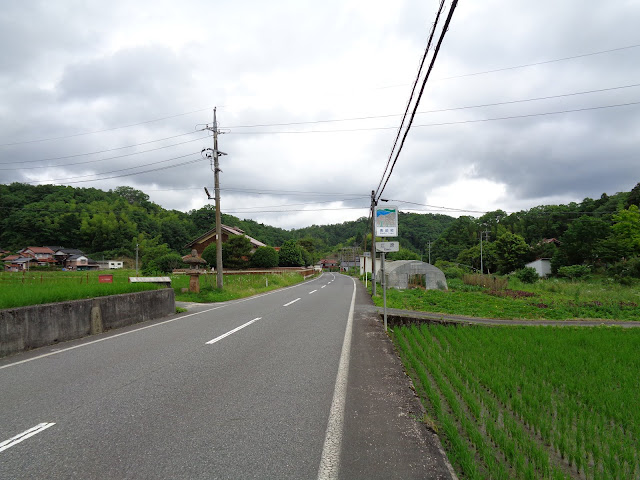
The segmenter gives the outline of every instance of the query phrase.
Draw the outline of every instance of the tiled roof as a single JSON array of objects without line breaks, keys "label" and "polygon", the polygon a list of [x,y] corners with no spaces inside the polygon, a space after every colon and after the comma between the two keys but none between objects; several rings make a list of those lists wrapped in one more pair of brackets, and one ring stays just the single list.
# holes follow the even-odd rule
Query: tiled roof
[{"label": "tiled roof", "polygon": [[[245,234],[244,235],[244,231],[236,227],[230,227],[223,224],[221,226],[221,230],[225,233],[232,235],[243,235],[248,238],[253,246],[257,248],[258,247],[265,246],[267,245]],[[210,230],[186,245],[189,248],[210,238],[216,234],[216,228]]]},{"label": "tiled roof", "polygon": [[40,253],[41,254],[51,254],[55,253],[48,247],[33,247],[29,246],[31,247],[27,247],[27,249],[36,254]]}]

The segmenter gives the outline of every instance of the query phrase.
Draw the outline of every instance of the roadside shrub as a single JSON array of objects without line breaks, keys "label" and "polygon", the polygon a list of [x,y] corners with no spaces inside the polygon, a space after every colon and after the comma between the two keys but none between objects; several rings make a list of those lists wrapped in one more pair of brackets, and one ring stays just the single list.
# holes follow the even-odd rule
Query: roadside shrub
[{"label": "roadside shrub", "polygon": [[175,269],[184,267],[184,263],[181,256],[176,253],[171,253],[162,256],[156,259],[153,263],[155,263],[157,270],[163,273],[171,273]]},{"label": "roadside shrub", "polygon": [[558,276],[564,277],[572,279],[579,278],[586,276],[590,273],[590,267],[583,265],[572,265],[570,266],[566,266],[558,268]]},{"label": "roadside shrub", "polygon": [[442,270],[445,276],[445,278],[450,279],[460,279],[464,276],[465,272],[464,270],[458,267],[452,266],[453,267],[448,267]]},{"label": "roadside shrub", "polygon": [[618,281],[625,278],[640,278],[640,257],[633,257],[629,259],[617,262],[609,268],[608,273],[613,275]]},{"label": "roadside shrub", "polygon": [[[215,241],[206,247],[203,251],[201,257],[211,266],[215,268],[217,264],[217,259],[216,254],[217,250]],[[224,264],[224,259],[223,262]]]},{"label": "roadside shrub", "polygon": [[539,278],[537,271],[532,267],[525,267],[515,272],[515,275],[521,282],[531,284],[536,282]]},{"label": "roadside shrub", "polygon": [[254,253],[251,259],[251,266],[255,268],[272,268],[278,266],[278,252],[272,247],[265,246],[263,247],[259,247]]}]

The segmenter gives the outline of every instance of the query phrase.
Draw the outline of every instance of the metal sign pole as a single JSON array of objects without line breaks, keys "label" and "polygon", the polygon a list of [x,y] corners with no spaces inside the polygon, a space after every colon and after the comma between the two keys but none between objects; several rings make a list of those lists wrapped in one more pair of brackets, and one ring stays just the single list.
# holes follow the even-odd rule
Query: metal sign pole
[{"label": "metal sign pole", "polygon": [[381,281],[383,288],[383,294],[384,316],[384,326],[386,332],[387,330],[387,313],[386,290],[386,286],[385,263],[385,251],[381,252],[382,272],[382,277]]}]

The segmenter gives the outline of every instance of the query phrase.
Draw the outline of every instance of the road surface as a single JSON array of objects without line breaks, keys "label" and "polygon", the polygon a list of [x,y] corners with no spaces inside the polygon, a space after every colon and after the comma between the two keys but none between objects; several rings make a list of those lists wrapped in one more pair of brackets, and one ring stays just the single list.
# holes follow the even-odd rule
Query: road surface
[{"label": "road surface", "polygon": [[[351,383],[347,383],[357,282],[343,275],[327,274],[302,284],[238,301],[192,307],[188,313],[18,355],[0,360],[0,479],[42,479],[83,478],[134,479],[160,478],[183,479],[298,479],[365,478],[364,473],[374,465],[379,478],[425,478],[423,455],[420,435],[409,434],[416,448],[394,447],[416,457],[407,473],[397,469],[382,446],[371,447],[364,435],[376,435],[361,412],[369,408],[358,403],[364,401],[374,406],[377,402],[365,396],[363,386],[375,372],[356,368]],[[372,451],[383,458],[366,459]]]}]

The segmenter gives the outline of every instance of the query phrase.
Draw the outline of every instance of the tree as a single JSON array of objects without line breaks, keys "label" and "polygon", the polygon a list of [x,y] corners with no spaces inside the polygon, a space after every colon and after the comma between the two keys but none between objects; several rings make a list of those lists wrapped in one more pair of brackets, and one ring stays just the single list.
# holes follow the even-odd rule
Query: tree
[{"label": "tree", "polygon": [[143,192],[139,190],[133,188],[129,186],[119,186],[112,190],[112,192],[121,197],[125,199],[130,205],[137,204],[142,205],[149,201],[149,196]]},{"label": "tree", "polygon": [[495,243],[498,260],[498,267],[499,273],[504,274],[514,271],[523,267],[530,257],[531,252],[530,248],[522,237],[509,231],[499,236]]},{"label": "tree", "polygon": [[235,269],[247,268],[250,260],[252,247],[249,239],[243,235],[235,235],[228,239],[228,241],[223,243],[223,264],[224,268]]},{"label": "tree", "polygon": [[280,250],[279,257],[279,265],[286,267],[295,267],[302,266],[304,262],[301,249],[294,240],[289,240],[284,243]]},{"label": "tree", "polygon": [[277,267],[279,259],[278,256],[278,252],[272,247],[265,246],[263,247],[259,247],[254,253],[251,259],[251,266],[257,268],[270,268]]},{"label": "tree", "polygon": [[622,210],[613,216],[614,223],[611,228],[612,232],[611,238],[622,256],[627,258],[640,255],[640,210],[637,205],[631,204],[627,210]]},{"label": "tree", "polygon": [[586,263],[595,263],[602,257],[603,251],[603,242],[609,235],[611,231],[609,224],[602,219],[588,215],[584,215],[572,222],[567,230],[560,239],[560,245],[558,254],[556,257],[556,268],[565,265],[576,265]]}]

